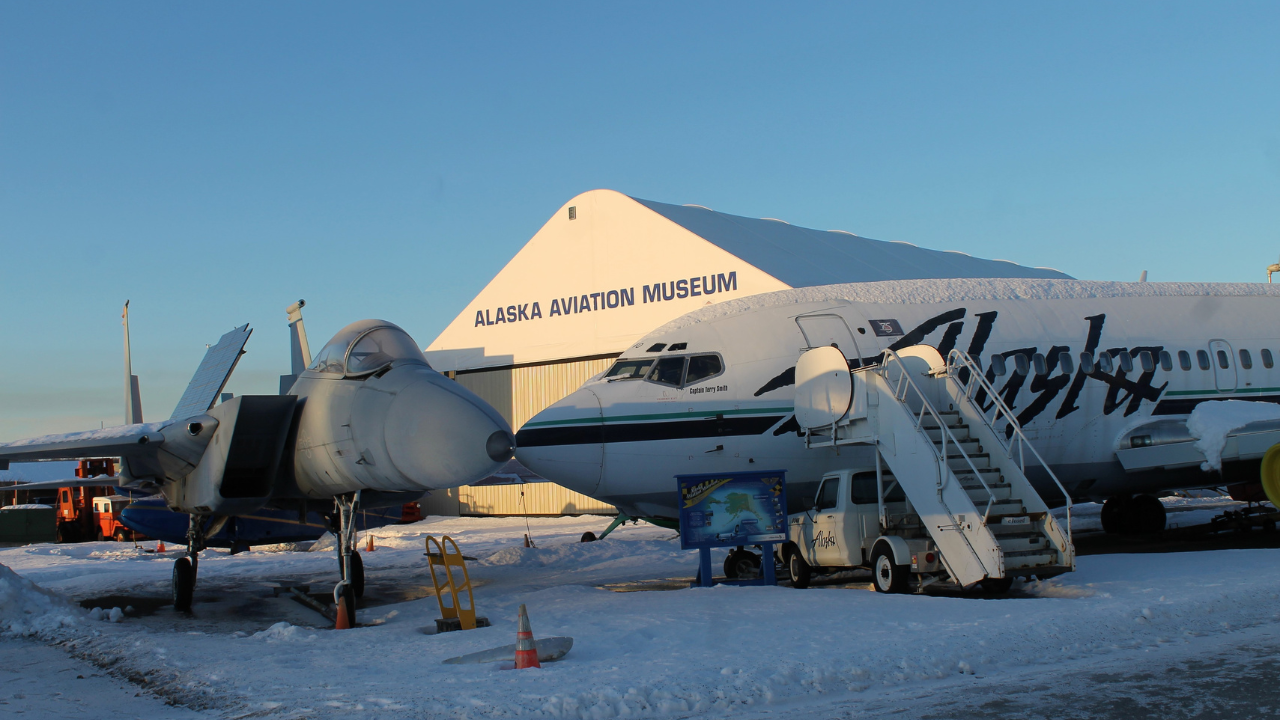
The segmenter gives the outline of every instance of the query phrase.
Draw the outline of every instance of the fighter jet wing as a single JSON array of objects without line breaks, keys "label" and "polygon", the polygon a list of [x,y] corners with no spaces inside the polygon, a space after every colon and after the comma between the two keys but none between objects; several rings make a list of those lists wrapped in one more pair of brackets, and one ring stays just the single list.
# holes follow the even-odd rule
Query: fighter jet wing
[{"label": "fighter jet wing", "polygon": [[21,482],[13,485],[0,485],[0,492],[48,490],[72,487],[121,487],[122,478],[118,476],[98,476],[90,478],[72,478],[25,483]]},{"label": "fighter jet wing", "polygon": [[47,460],[73,460],[87,458],[121,456],[136,453],[144,446],[163,443],[164,437],[160,430],[169,423],[148,423],[142,424],[117,426],[98,430],[37,437],[0,445],[0,469],[7,469],[9,462],[25,462]]}]

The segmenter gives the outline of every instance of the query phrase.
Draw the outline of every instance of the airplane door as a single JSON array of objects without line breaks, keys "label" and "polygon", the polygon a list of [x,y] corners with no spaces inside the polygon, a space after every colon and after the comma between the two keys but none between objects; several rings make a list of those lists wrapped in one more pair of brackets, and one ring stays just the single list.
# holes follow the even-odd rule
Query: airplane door
[{"label": "airplane door", "polygon": [[847,359],[856,359],[861,357],[853,335],[844,319],[837,314],[825,313],[820,314],[797,316],[796,321],[806,340],[806,349],[835,345],[840,349]]},{"label": "airplane door", "polygon": [[844,564],[842,559],[844,542],[841,536],[843,528],[838,520],[839,490],[840,480],[839,476],[825,478],[817,494],[817,501],[813,509],[814,518],[813,556],[818,566],[838,566]]},{"label": "airplane door", "polygon": [[1237,372],[1233,361],[1234,357],[1231,345],[1224,340],[1217,339],[1209,341],[1209,348],[1217,390],[1221,393],[1230,393],[1235,391],[1237,386]]}]

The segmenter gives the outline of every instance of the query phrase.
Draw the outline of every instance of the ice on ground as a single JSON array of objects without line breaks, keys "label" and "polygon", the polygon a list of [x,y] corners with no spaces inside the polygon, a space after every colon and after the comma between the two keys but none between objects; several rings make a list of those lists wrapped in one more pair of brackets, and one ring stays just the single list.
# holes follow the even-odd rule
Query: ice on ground
[{"label": "ice on ground", "polygon": [[0,565],[0,632],[25,636],[41,634],[56,629],[76,625],[83,613],[64,598],[41,588],[4,565]]},{"label": "ice on ground", "polygon": [[1253,422],[1280,419],[1280,404],[1234,400],[1202,402],[1195,407],[1186,424],[1189,433],[1198,440],[1193,446],[1205,455],[1206,461],[1201,467],[1205,470],[1221,470],[1221,455],[1229,433]]}]

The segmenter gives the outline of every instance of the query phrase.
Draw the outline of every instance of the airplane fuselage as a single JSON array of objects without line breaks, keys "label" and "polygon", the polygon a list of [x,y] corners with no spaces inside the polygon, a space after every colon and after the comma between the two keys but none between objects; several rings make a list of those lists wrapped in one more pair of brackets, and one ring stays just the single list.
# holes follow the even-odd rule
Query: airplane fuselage
[{"label": "airplane fuselage", "polygon": [[[823,473],[875,461],[871,447],[807,448],[793,416],[794,368],[799,355],[808,348],[836,344],[854,367],[877,362],[883,349],[925,344],[945,354],[956,348],[980,359],[986,374],[1015,413],[1032,443],[1076,499],[1221,484],[1223,478],[1197,470],[1127,474],[1116,458],[1116,445],[1125,432],[1156,417],[1183,418],[1204,400],[1238,399],[1280,402],[1280,370],[1274,363],[1280,340],[1273,318],[1280,309],[1280,290],[1264,285],[1107,283],[1033,280],[932,280],[839,285],[766,294],[705,308],[656,330],[620,355],[619,364],[688,358],[704,371],[719,359],[720,373],[690,381],[650,365],[641,378],[598,377],[527,422],[517,435],[517,458],[534,472],[640,517],[676,518],[675,474],[785,468],[792,500],[811,497]],[[1045,501],[1061,504],[1061,495],[1043,487]]]}]

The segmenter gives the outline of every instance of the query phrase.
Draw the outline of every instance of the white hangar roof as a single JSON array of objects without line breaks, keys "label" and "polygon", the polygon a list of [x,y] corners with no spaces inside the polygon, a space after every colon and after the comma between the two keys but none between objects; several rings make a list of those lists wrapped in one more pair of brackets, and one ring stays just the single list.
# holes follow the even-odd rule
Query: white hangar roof
[{"label": "white hangar roof", "polygon": [[907,243],[878,241],[839,231],[818,231],[775,220],[739,217],[696,206],[680,206],[633,198],[608,190],[592,190],[569,200],[534,236],[426,350],[431,365],[441,371],[499,367],[616,354],[653,329],[692,310],[726,300],[777,290],[842,283],[939,278],[1069,278],[1059,271],[917,247]]}]

